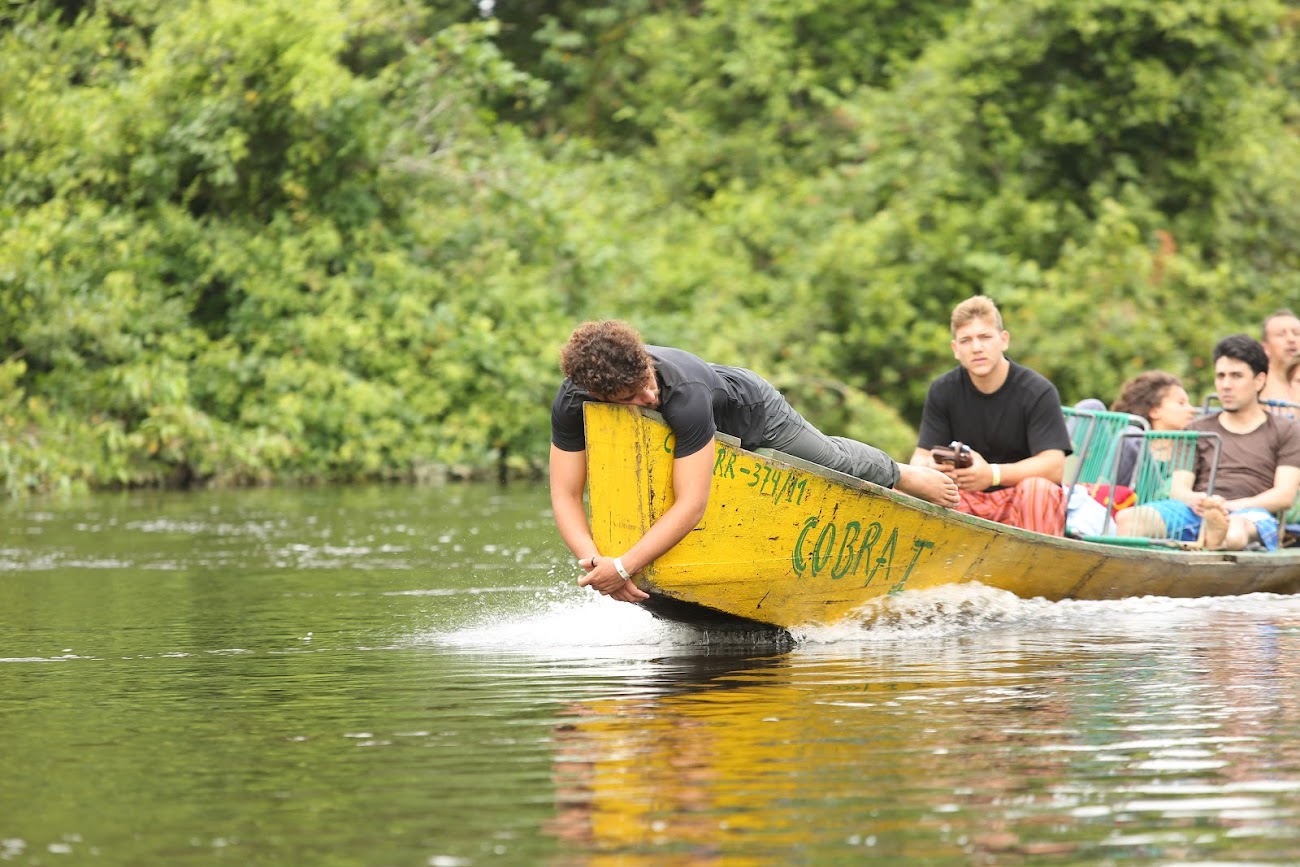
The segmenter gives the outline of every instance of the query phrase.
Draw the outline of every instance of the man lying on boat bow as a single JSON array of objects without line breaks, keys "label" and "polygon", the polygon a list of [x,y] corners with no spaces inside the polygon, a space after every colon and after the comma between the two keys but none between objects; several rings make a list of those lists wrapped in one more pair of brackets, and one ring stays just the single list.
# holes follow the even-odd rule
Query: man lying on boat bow
[{"label": "man lying on boat bow", "polygon": [[[574,331],[561,353],[561,367],[566,377],[553,401],[550,464],[551,499],[558,531],[586,573],[578,582],[620,601],[636,602],[649,597],[629,579],[682,540],[701,521],[711,492],[715,435],[719,431],[737,437],[745,449],[772,448],[849,475],[950,508],[959,500],[957,484],[938,470],[899,464],[875,447],[851,439],[828,436],[811,425],[764,379],[748,369],[711,364],[683,350],[643,344],[637,331],[623,321],[587,322]],[[596,550],[583,502],[587,473],[583,403],[590,401],[647,407],[659,411],[675,436],[673,471],[674,503],[631,548],[614,557]]]}]

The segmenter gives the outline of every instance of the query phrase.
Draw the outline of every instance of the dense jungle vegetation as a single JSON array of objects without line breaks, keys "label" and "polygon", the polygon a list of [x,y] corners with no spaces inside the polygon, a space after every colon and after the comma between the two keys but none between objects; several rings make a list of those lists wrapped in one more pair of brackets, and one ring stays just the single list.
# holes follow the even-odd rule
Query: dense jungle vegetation
[{"label": "dense jungle vegetation", "polygon": [[8,496],[101,486],[423,479],[470,473],[528,473],[544,465],[559,346],[583,319],[626,317],[650,340],[763,372],[821,427],[909,455],[927,382],[952,364],[946,320],[953,303],[981,291],[999,300],[1012,335],[1012,357],[1052,377],[1066,402],[1113,394],[1126,376],[1156,366],[1183,375],[1195,400],[1212,386],[1206,360],[1214,341],[1300,299],[1300,7],[1270,0],[592,0],[101,0],[0,1],[0,487]]}]

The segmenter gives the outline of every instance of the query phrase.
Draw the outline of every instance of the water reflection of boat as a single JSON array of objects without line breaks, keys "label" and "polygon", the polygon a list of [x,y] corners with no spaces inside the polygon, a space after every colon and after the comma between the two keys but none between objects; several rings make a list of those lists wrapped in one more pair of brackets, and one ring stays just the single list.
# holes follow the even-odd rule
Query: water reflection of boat
[{"label": "water reflection of boat", "polygon": [[[552,736],[556,814],[545,830],[588,858],[571,857],[567,864],[702,864],[851,863],[850,852],[892,863],[971,863],[961,858],[987,850],[987,837],[1002,851],[1014,851],[1043,832],[1038,828],[1012,827],[994,808],[1016,798],[1016,787],[1027,779],[1060,780],[1074,757],[1044,750],[1069,723],[1070,708],[1032,684],[1038,672],[1007,673],[1002,652],[934,644],[919,659],[905,654],[800,654],[769,657],[764,664],[697,677],[688,672],[680,690],[628,695],[572,703],[561,712]],[[1050,814],[1053,827],[1068,823],[1058,804],[1035,810],[1035,820]]]},{"label": "water reflection of boat", "polygon": [[[799,681],[787,659],[774,657],[744,665],[729,673],[713,666],[701,676],[688,672],[679,689],[658,694],[575,703],[564,709],[554,733],[557,815],[547,830],[567,842],[626,859],[607,863],[760,863],[741,856],[776,849],[798,849],[817,835],[785,814],[791,804],[805,798],[821,803],[819,795],[807,794],[828,782],[825,775],[846,776],[845,786],[862,781],[861,767],[846,775],[843,767],[860,765],[878,739],[859,729],[844,731],[843,714],[830,713],[813,698],[824,694]],[[848,680],[833,690],[821,678],[813,683],[817,690],[846,693],[855,706],[850,715],[861,716],[863,707],[896,698],[917,684],[861,683],[862,669],[856,662],[844,668],[811,666],[823,678]],[[664,860],[647,860],[647,852],[659,853]]]},{"label": "water reflection of boat", "polygon": [[[1109,600],[1138,596],[1199,597],[1264,592],[1289,593],[1300,591],[1300,552],[1216,552],[1137,549],[1040,535],[962,515],[784,455],[755,453],[719,439],[711,495],[705,517],[688,537],[640,573],[637,583],[652,596],[641,605],[662,618],[715,628],[765,628],[779,631],[854,617],[866,603],[909,589],[923,589],[951,583],[978,582],[1027,598]],[[601,551],[623,550],[632,545],[671,504],[671,432],[655,413],[635,407],[587,404],[586,419],[592,529]]]},{"label": "water reflection of boat", "polygon": [[[1300,706],[1285,687],[1296,675],[1300,632],[1286,632],[1295,619],[1296,602],[1256,596],[1234,604],[1166,600],[1055,606],[1019,602],[1025,609],[1056,607],[1049,630],[1020,616],[1018,628],[973,633],[896,629],[887,640],[802,644],[794,650],[728,666],[719,659],[666,658],[649,678],[602,675],[601,686],[559,710],[550,739],[555,814],[544,829],[562,845],[557,865],[975,864],[1086,864],[1151,863],[1154,852],[1180,863],[1260,863],[1300,863],[1300,847],[1290,825],[1300,754],[1294,737]],[[1006,593],[967,585],[893,598],[889,604],[906,608],[927,597],[993,599]],[[1280,643],[1247,625],[1283,626]],[[1260,701],[1260,695],[1281,684],[1280,702]]]}]

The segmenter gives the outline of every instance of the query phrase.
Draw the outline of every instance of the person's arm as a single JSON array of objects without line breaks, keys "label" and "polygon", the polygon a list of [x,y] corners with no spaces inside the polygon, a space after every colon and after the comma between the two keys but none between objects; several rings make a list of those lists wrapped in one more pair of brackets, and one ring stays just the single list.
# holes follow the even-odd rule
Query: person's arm
[{"label": "person's arm", "polygon": [[912,456],[908,463],[913,466],[939,470],[945,472],[953,468],[949,465],[939,465],[934,461],[931,449],[939,445],[946,445],[955,440],[949,416],[948,399],[944,393],[940,380],[936,380],[929,385],[924,403],[917,444]]},{"label": "person's arm", "polygon": [[[999,464],[997,474],[997,487],[1011,487],[1024,479],[1036,476],[1042,476],[1058,484],[1063,483],[1065,456],[1062,450],[1049,449],[1015,463]],[[972,451],[973,462],[971,466],[956,470],[950,465],[939,466],[940,471],[954,480],[961,490],[972,492],[984,491],[994,487],[995,472],[992,465],[978,452]],[[912,463],[916,466],[918,461],[924,459],[914,455]]]},{"label": "person's arm", "polygon": [[1193,490],[1195,475],[1191,470],[1174,470],[1171,476],[1169,497],[1189,505],[1196,514],[1201,514],[1201,509],[1206,497],[1205,492],[1197,492]]},{"label": "person's arm", "polygon": [[565,451],[552,444],[549,465],[551,503],[557,529],[566,545],[585,568],[586,564],[581,562],[599,554],[591,534],[583,499],[587,474],[586,451]]},{"label": "person's arm", "polygon": [[[1064,484],[1066,454],[1072,451],[1073,446],[1063,413],[1058,392],[1050,382],[1042,379],[1042,386],[1028,411],[1026,419],[1026,438],[1030,456],[1017,462],[999,465],[1000,485],[1010,486],[1031,477],[1042,477],[1057,485]],[[990,469],[990,485],[993,475]]]},{"label": "person's arm", "polygon": [[1228,501],[1224,503],[1226,510],[1233,511],[1248,508],[1261,508],[1271,512],[1285,511],[1293,505],[1300,482],[1300,467],[1281,465],[1275,469],[1275,479],[1273,487],[1255,496]]},{"label": "person's arm", "polygon": [[[557,528],[563,540],[587,574],[577,581],[580,586],[596,586],[602,593],[623,601],[636,601],[649,596],[617,574],[611,557],[602,558],[592,536],[583,498],[587,476],[585,451],[568,452],[552,444],[550,458],[550,488],[552,507]],[[604,582],[599,585],[592,585],[597,578]]]},{"label": "person's arm", "polygon": [[[1057,484],[1063,484],[1065,464],[1065,452],[1058,449],[1047,449],[1018,462],[999,465],[1000,469],[1000,485],[1009,487],[1027,478],[1038,476],[1044,477]],[[985,463],[984,471],[989,476],[986,488],[992,486],[993,472],[991,465]]]},{"label": "person's arm", "polygon": [[[706,446],[687,456],[675,459],[673,465],[674,504],[651,526],[647,533],[619,557],[624,568],[630,574],[635,574],[677,544],[698,525],[704,514],[710,494],[715,453],[714,441],[710,440]],[[612,558],[600,557],[595,568],[578,580],[580,585],[589,586],[612,598],[624,601],[638,601],[649,596],[629,580],[625,580],[617,571]]]}]

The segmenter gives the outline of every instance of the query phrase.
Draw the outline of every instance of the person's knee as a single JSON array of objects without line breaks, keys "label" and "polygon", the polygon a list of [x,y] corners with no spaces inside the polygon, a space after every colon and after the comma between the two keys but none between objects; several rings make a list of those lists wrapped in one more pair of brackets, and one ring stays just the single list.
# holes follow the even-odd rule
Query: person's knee
[{"label": "person's knee", "polygon": [[1158,509],[1141,506],[1135,506],[1119,510],[1115,513],[1116,533],[1121,536],[1163,538],[1167,533],[1164,514]]},{"label": "person's knee", "polygon": [[1063,495],[1061,486],[1045,477],[1039,476],[1030,476],[1017,483],[1016,487],[1020,492],[1037,496],[1048,496]]},{"label": "person's knee", "polygon": [[1120,510],[1115,513],[1116,531],[1119,536],[1159,536],[1164,534],[1164,522],[1157,510],[1139,506]]}]

